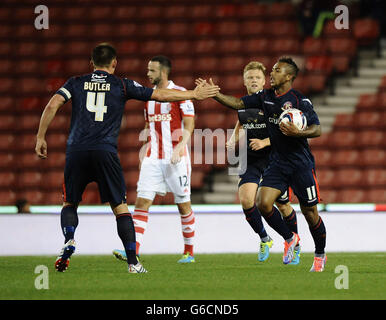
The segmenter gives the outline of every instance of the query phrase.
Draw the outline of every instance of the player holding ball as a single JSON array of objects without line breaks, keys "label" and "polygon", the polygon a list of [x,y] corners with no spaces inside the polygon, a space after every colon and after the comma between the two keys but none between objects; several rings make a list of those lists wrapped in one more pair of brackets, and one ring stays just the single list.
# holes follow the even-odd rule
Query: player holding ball
[{"label": "player holding ball", "polygon": [[[301,210],[305,217],[315,244],[315,256],[310,272],[323,272],[327,258],[325,253],[326,237],[326,228],[318,212],[317,205],[320,199],[319,194],[319,189],[315,173],[315,161],[308,144],[307,138],[313,138],[321,135],[321,127],[318,117],[313,108],[311,101],[292,88],[292,84],[296,77],[299,70],[295,62],[290,57],[281,57],[273,67],[270,77],[271,89],[263,89],[256,93],[239,98],[218,93],[214,99],[224,105],[237,110],[241,109],[258,108],[263,109],[272,148],[269,165],[264,171],[259,187],[257,197],[257,205],[258,209],[268,224],[284,238],[284,245],[283,264],[289,264],[294,258],[294,250],[299,241],[299,236],[295,233],[291,232],[282,219],[278,210],[274,206],[275,200],[290,187],[298,198]],[[286,109],[294,108],[300,110],[306,117],[308,126],[303,130],[299,130],[295,124],[289,121],[279,121],[280,116]]]}]

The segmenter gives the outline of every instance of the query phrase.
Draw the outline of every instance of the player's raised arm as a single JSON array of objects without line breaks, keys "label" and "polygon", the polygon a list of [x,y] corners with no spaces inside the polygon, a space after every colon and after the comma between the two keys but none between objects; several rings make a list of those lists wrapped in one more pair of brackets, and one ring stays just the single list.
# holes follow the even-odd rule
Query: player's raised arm
[{"label": "player's raised arm", "polygon": [[187,100],[195,99],[196,100],[203,100],[207,98],[215,97],[218,92],[219,92],[220,88],[216,85],[207,85],[201,84],[203,85],[197,85],[194,90],[187,90],[185,91],[173,89],[154,89],[153,93],[150,100],[154,100],[162,102],[167,102]]},{"label": "player's raised arm", "polygon": [[[233,109],[243,109],[245,108],[244,103],[241,99],[233,96],[225,95],[219,92],[213,97],[213,98],[220,103],[224,105]],[[200,78],[195,80],[196,85],[210,85],[214,86],[215,85],[212,80],[213,79],[210,79],[208,84],[206,80]]]},{"label": "player's raised arm", "polygon": [[36,138],[37,138],[36,142],[35,151],[38,156],[43,159],[47,157],[47,144],[45,138],[46,133],[49,126],[55,116],[57,111],[65,102],[64,97],[56,93],[50,100],[46,106],[42,114],[40,121],[38,132]]}]

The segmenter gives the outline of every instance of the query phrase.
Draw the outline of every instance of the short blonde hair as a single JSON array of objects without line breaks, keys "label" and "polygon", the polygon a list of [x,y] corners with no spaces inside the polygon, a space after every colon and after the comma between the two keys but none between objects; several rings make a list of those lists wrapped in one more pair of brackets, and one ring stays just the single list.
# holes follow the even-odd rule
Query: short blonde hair
[{"label": "short blonde hair", "polygon": [[252,70],[256,70],[254,69],[261,70],[263,73],[265,77],[266,67],[261,63],[257,61],[251,61],[244,67],[243,76],[247,71]]}]

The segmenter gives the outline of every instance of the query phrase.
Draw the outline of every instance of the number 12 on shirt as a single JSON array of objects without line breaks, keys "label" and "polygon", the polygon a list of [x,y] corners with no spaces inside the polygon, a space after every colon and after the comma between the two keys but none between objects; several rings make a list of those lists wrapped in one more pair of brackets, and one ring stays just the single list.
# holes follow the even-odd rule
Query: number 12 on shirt
[{"label": "number 12 on shirt", "polygon": [[95,114],[95,121],[103,121],[104,115],[104,113],[107,113],[107,106],[103,105],[105,104],[105,93],[103,92],[87,92],[87,97],[86,106],[88,111],[96,113]]}]

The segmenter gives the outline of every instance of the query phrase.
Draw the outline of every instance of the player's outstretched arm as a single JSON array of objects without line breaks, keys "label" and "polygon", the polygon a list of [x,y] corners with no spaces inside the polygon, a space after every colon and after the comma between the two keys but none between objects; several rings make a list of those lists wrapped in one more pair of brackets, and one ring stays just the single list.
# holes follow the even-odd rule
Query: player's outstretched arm
[{"label": "player's outstretched arm", "polygon": [[[243,101],[239,98],[233,96],[225,95],[219,92],[213,97],[213,98],[220,103],[231,108],[236,109],[244,109],[245,107]],[[215,85],[212,80],[213,79],[209,79],[209,84],[208,84],[206,80],[200,78],[195,80],[196,85],[211,85]]]},{"label": "player's outstretched arm", "polygon": [[197,85],[194,90],[188,90],[184,91],[172,89],[155,89],[150,99],[162,102],[168,102],[188,100],[194,99],[195,100],[202,100],[216,96],[220,89],[217,85],[207,85],[201,84],[203,85]]},{"label": "player's outstretched arm", "polygon": [[47,144],[45,138],[46,133],[48,128],[54,117],[58,109],[65,103],[65,99],[60,94],[55,94],[50,100],[46,106],[42,114],[40,121],[38,132],[36,138],[36,142],[35,151],[38,156],[44,160],[47,156]]}]

